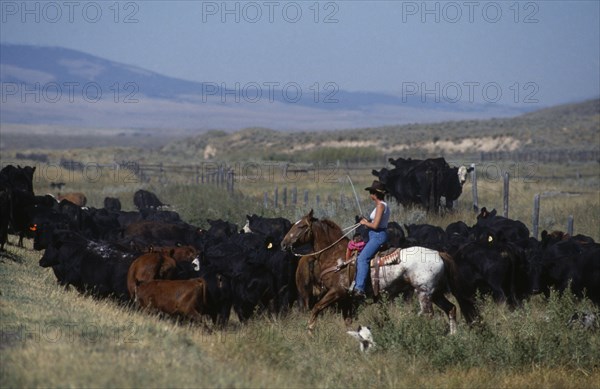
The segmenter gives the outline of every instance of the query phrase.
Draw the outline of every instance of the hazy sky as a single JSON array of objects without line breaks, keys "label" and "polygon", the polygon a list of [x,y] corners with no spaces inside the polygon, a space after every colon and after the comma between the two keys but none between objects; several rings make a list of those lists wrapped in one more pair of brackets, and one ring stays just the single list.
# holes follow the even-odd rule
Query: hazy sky
[{"label": "hazy sky", "polygon": [[543,106],[600,96],[600,1],[461,1],[452,2],[392,1],[258,1],[254,2],[168,1],[57,1],[43,2],[1,1],[0,42],[66,47],[182,79],[222,83],[230,86],[235,83],[296,82],[306,85],[333,82],[343,91],[376,91],[402,94],[409,87],[424,92],[435,89],[453,98],[459,93],[464,101],[471,94],[481,95],[485,85],[494,87],[485,93],[501,93],[517,104],[529,99]]}]

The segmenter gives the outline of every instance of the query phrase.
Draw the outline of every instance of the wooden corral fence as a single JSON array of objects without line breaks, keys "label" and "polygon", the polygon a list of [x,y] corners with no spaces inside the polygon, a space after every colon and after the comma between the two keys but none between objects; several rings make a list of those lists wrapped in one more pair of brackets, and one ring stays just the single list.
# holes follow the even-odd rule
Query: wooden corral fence
[{"label": "wooden corral fence", "polygon": [[[210,162],[192,165],[148,164],[141,164],[131,161],[123,161],[110,164],[87,164],[73,160],[61,159],[59,167],[71,171],[89,172],[90,178],[96,177],[98,171],[108,172],[123,182],[136,183],[157,182],[164,185],[178,183],[215,185],[226,188],[228,193],[243,192],[245,182],[249,178],[242,175],[249,173],[239,166],[222,163]],[[313,205],[317,208],[326,206],[361,208],[352,197],[352,192],[349,186],[343,191],[347,194],[311,194],[305,189],[299,189],[295,186],[288,187],[274,184],[273,192],[264,191],[262,201],[265,208],[282,208]],[[323,166],[301,166],[275,162],[271,165],[283,171],[285,177],[297,174],[312,175],[321,179],[336,178],[338,183],[345,179],[346,172],[351,170],[362,176],[368,176],[373,169],[379,169],[385,165],[372,166],[364,164],[354,166],[339,162],[327,166],[334,169],[324,174]],[[568,159],[586,161],[600,159],[597,150],[573,152],[558,153],[559,157],[546,157],[546,152],[480,153],[481,160],[486,161],[490,158],[527,161],[534,160],[546,160],[551,161]],[[533,202],[532,227],[532,235],[537,238],[539,230],[539,211],[541,199],[545,197],[566,196],[575,195],[568,193],[556,193],[544,192],[536,195]],[[502,215],[510,218],[510,172],[499,172],[502,179],[503,197]],[[477,168],[471,172],[472,204],[474,212],[479,212],[479,201]],[[561,179],[586,177],[578,172],[568,177],[535,177]],[[567,230],[572,233],[574,221],[570,214],[567,221]],[[464,201],[467,195],[464,191],[460,201]],[[475,163],[471,167],[478,167]]]},{"label": "wooden corral fence", "polygon": [[[298,190],[295,186],[291,188],[289,196],[287,187],[280,188],[276,185],[271,198],[268,192],[264,192],[263,199],[263,204],[265,208],[281,208],[294,207],[301,205],[306,208],[309,203],[309,191],[304,189],[301,204],[298,199]],[[533,201],[532,229],[531,236],[537,239],[539,234],[539,220],[541,201],[542,198],[579,196],[581,193],[565,192],[543,192],[535,195]],[[510,218],[510,182],[511,174],[507,171],[502,173],[502,216]],[[472,197],[473,210],[479,213],[479,207],[477,173],[476,164],[470,164],[474,168],[471,173]],[[347,207],[356,208],[357,204],[351,196],[340,194],[337,204],[347,209]],[[572,235],[574,230],[574,215],[568,215],[566,222],[566,230],[568,234]],[[321,205],[322,200],[320,195],[316,194],[314,203],[317,208]],[[336,201],[335,196],[327,195],[325,202],[329,204]],[[463,192],[463,198],[467,193]],[[453,205],[456,207],[456,201]]]},{"label": "wooden corral fence", "polygon": [[[561,196],[567,197],[580,195],[578,193],[558,192],[542,192],[544,193],[539,193],[534,196],[533,204],[532,225],[532,229],[531,233],[534,238],[538,239],[539,227],[540,203],[543,197],[547,198]],[[510,172],[504,172],[502,176],[503,178],[503,217],[509,218],[510,190],[509,192]],[[474,168],[471,173],[473,207],[474,211],[479,212],[478,200],[477,177],[475,166],[475,163],[470,166]],[[573,215],[568,215],[566,225],[567,233],[573,236],[574,224],[574,219]]]},{"label": "wooden corral fence", "polygon": [[538,151],[534,150],[524,151],[506,151],[480,152],[479,162],[500,161],[527,162],[554,163],[582,162],[595,161],[600,161],[600,149],[579,150],[559,149],[557,150],[550,150]]},{"label": "wooden corral fence", "polygon": [[86,164],[77,161],[62,159],[59,166],[69,171],[103,170],[109,175],[113,176],[117,180],[126,183],[130,183],[141,182],[145,183],[154,181],[164,185],[171,183],[181,183],[210,184],[225,187],[229,193],[233,193],[235,180],[234,170],[230,167],[224,164],[182,165],[170,165],[161,163],[153,164],[140,164],[136,162],[128,161],[116,162],[113,164]]}]

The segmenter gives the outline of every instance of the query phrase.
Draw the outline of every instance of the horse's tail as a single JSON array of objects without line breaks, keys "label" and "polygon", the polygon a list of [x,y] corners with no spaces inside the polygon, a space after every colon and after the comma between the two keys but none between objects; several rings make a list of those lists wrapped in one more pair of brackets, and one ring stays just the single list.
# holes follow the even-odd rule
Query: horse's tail
[{"label": "horse's tail", "polygon": [[458,267],[452,256],[446,252],[438,252],[444,264],[446,281],[449,287],[451,292],[454,296],[459,304],[462,313],[467,323],[470,324],[474,322],[479,315],[476,305],[475,296],[471,296],[465,292]]}]

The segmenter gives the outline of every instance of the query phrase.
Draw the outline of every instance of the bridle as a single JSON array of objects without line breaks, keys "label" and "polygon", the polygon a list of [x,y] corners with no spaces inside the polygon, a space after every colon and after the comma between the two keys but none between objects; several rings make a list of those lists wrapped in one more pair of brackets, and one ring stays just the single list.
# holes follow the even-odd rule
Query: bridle
[{"label": "bridle", "polygon": [[[297,257],[308,256],[314,256],[322,253],[328,250],[333,247],[360,226],[360,222],[348,227],[341,230],[343,231],[347,230],[341,237],[334,242],[328,246],[318,251],[312,253],[302,254],[294,252],[293,245],[290,249],[292,254]],[[311,224],[304,233],[305,234],[310,233],[307,238],[309,238],[313,235],[312,228]]]}]

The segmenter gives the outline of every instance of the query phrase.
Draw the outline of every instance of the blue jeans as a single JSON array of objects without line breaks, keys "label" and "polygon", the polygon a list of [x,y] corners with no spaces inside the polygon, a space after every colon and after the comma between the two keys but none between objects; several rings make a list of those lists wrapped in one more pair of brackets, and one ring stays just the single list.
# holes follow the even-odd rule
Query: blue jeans
[{"label": "blue jeans", "polygon": [[369,240],[357,258],[357,270],[355,280],[355,289],[364,292],[367,279],[370,272],[370,261],[382,244],[386,242],[388,238],[386,230],[379,231],[371,230],[369,232]]}]

